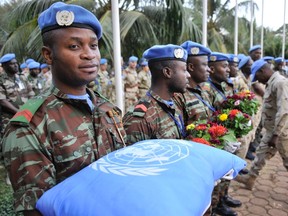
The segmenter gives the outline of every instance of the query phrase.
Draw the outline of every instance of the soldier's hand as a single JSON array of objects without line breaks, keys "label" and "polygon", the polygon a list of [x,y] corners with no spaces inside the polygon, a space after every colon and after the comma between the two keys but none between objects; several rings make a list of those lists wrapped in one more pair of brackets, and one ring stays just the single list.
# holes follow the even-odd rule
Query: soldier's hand
[{"label": "soldier's hand", "polygon": [[273,135],[271,139],[269,140],[268,145],[269,147],[274,148],[275,148],[277,143],[278,143],[278,135]]}]

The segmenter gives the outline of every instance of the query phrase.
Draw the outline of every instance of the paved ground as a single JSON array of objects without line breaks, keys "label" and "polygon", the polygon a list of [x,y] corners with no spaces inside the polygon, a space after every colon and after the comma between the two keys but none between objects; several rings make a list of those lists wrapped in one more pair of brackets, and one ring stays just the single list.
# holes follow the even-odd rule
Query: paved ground
[{"label": "paved ground", "polygon": [[[233,209],[237,211],[238,216],[288,216],[288,173],[284,167],[281,159],[278,153],[274,158],[267,162],[265,168],[261,171],[260,175],[257,179],[254,187],[252,191],[243,188],[241,183],[233,181],[230,188],[229,193],[232,197],[238,199],[242,201],[242,207]],[[248,167],[249,169],[250,164],[249,162]]]}]

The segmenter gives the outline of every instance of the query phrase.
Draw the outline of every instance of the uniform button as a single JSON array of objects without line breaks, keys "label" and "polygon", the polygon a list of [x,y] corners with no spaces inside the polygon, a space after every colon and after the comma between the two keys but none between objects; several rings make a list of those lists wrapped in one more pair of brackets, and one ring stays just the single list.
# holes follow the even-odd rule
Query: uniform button
[{"label": "uniform button", "polygon": [[77,157],[81,155],[80,154],[78,151],[74,151],[73,154],[76,158]]},{"label": "uniform button", "polygon": [[24,197],[25,202],[30,202],[31,201],[31,197],[29,196],[25,196],[25,199]]},{"label": "uniform button", "polygon": [[60,155],[55,158],[59,161],[60,161],[64,158]]},{"label": "uniform button", "polygon": [[89,152],[91,152],[92,148],[91,150],[91,147],[86,147],[86,151]]}]

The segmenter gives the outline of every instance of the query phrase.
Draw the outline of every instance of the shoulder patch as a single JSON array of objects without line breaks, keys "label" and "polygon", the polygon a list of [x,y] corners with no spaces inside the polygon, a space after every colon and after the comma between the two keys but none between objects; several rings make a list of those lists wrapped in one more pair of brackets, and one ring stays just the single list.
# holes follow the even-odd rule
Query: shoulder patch
[{"label": "shoulder patch", "polygon": [[43,98],[35,98],[28,100],[25,104],[20,107],[20,109],[13,117],[10,121],[13,122],[20,122],[28,124],[31,120],[33,116],[39,108],[43,103],[45,99]]},{"label": "shoulder patch", "polygon": [[133,111],[133,115],[136,116],[143,117],[146,113],[148,109],[149,105],[150,107],[150,102],[146,101],[142,101],[136,105]]}]

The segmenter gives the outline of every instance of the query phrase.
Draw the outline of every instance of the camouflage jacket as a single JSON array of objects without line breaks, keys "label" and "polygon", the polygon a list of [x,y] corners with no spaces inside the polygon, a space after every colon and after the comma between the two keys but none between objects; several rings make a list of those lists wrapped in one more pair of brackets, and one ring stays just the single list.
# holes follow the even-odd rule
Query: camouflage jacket
[{"label": "camouflage jacket", "polygon": [[138,92],[138,75],[136,71],[137,70],[133,70],[128,67],[124,70],[123,71],[124,78],[123,83],[124,81],[125,92],[129,91]]},{"label": "camouflage jacket", "polygon": [[220,84],[215,83],[210,80],[206,81],[208,82],[201,83],[201,88],[207,93],[210,103],[216,110],[219,109],[223,101],[227,99],[225,98],[228,96],[232,96],[235,92],[233,86],[233,84],[225,82],[223,82]]},{"label": "camouflage jacket", "polygon": [[146,72],[143,70],[139,72],[138,76],[138,80],[139,84],[138,87],[139,89],[143,89],[148,91],[149,87],[150,89],[151,83],[151,74],[150,72]]},{"label": "camouflage jacket", "polygon": [[85,100],[70,99],[56,88],[53,86],[38,97],[28,101],[12,119],[7,127],[3,142],[4,163],[9,174],[14,191],[15,207],[16,211],[30,210],[35,208],[35,204],[40,196],[47,190],[101,157],[116,149],[118,149],[124,146],[121,136],[125,142],[126,137],[121,120],[121,111],[98,94],[86,89],[95,107],[93,112]]},{"label": "camouflage jacket", "polygon": [[282,138],[287,139],[288,135],[288,79],[279,74],[279,72],[275,72],[268,81],[266,85],[265,93],[263,98],[262,119],[262,123],[264,128],[266,129],[267,133],[271,133],[277,135]]},{"label": "camouflage jacket", "polygon": [[44,83],[40,76],[36,77],[36,78],[31,76],[30,73],[27,77],[28,82],[29,82],[32,87],[34,92],[35,92],[35,95],[38,95],[43,92],[44,88]]},{"label": "camouflage jacket", "polygon": [[182,139],[185,135],[183,134],[185,130],[183,118],[183,108],[178,106],[175,102],[172,106],[167,105],[158,95],[149,90],[146,96],[140,99],[138,103],[135,106],[133,111],[128,111],[125,115],[123,119],[124,126],[127,136],[127,143],[132,144],[138,141],[149,139]]},{"label": "camouflage jacket", "polygon": [[209,98],[207,94],[207,92],[203,91],[200,86],[195,87],[197,88],[188,87],[186,92],[183,94],[185,102],[185,107],[187,116],[185,117],[186,121],[185,124],[186,126],[198,120],[205,119],[209,119],[212,115],[215,110],[213,106],[210,103]]}]

